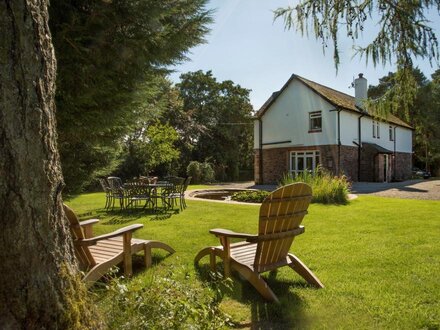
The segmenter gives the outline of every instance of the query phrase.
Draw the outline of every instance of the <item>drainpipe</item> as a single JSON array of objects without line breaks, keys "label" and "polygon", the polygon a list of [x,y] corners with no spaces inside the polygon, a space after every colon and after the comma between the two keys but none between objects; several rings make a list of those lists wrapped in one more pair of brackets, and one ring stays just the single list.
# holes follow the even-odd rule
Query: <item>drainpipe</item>
[{"label": "drainpipe", "polygon": [[338,147],[337,166],[337,173],[339,177],[341,172],[340,170],[340,166],[341,148],[341,143],[340,124],[340,112],[343,110],[340,108],[336,108],[329,111],[332,112],[336,111],[337,113],[337,141]]},{"label": "drainpipe", "polygon": [[263,126],[261,118],[258,119],[259,123],[259,149],[260,153],[259,162],[259,174],[260,182],[258,183],[262,184],[264,183],[263,178],[263,135],[262,137],[263,131]]},{"label": "drainpipe", "polygon": [[340,115],[341,109],[338,109],[337,112],[338,131],[338,176],[342,175],[341,174],[340,164],[341,152],[341,142],[340,125]]},{"label": "drainpipe", "polygon": [[396,177],[396,126],[394,126],[393,131],[394,131],[393,135],[394,139],[393,147],[394,147],[393,154],[393,178],[395,181]]},{"label": "drainpipe", "polygon": [[361,156],[362,147],[361,128],[361,118],[365,116],[365,114],[361,114],[358,118],[358,182],[362,181],[361,180]]}]

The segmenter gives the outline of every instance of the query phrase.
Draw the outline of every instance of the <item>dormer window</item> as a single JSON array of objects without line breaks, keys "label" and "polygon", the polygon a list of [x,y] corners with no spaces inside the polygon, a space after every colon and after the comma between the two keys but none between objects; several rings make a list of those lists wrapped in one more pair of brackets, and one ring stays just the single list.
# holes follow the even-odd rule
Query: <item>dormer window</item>
[{"label": "dormer window", "polygon": [[309,115],[309,133],[312,132],[321,132],[322,130],[322,112],[320,111],[316,111],[314,112],[310,112]]}]

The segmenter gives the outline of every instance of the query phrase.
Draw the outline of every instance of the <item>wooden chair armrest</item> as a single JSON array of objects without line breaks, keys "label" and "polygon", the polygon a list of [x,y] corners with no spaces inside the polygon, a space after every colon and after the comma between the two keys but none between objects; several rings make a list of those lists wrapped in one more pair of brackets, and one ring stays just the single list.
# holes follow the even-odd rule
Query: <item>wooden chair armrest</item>
[{"label": "wooden chair armrest", "polygon": [[127,226],[110,233],[98,236],[92,238],[88,238],[80,240],[76,240],[75,239],[74,244],[82,246],[86,246],[95,245],[98,241],[107,239],[120,236],[125,234],[127,233],[131,233],[141,228],[143,228],[143,224],[132,224],[134,225]]},{"label": "wooden chair armrest", "polygon": [[95,224],[99,222],[101,220],[97,219],[89,219],[87,220],[81,221],[79,222],[81,227],[82,227]]},{"label": "wooden chair armrest", "polygon": [[94,224],[99,222],[99,219],[90,219],[88,220],[87,220],[79,222],[79,224],[83,229],[84,234],[85,238],[89,238],[93,237],[93,226]]},{"label": "wooden chair armrest", "polygon": [[236,238],[253,239],[259,236],[245,233],[240,233],[225,229],[217,228],[216,229],[212,229],[209,231],[212,235],[213,234],[218,237],[221,236],[231,238]]}]

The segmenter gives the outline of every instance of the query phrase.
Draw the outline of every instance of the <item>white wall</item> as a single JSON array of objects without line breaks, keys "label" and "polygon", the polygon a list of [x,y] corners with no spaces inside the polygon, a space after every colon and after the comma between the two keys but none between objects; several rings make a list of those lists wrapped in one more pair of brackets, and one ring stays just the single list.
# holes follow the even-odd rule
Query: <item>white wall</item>
[{"label": "white wall", "polygon": [[259,143],[259,120],[255,119],[257,120],[254,120],[254,149],[258,149],[260,148]]},{"label": "white wall", "polygon": [[[337,134],[338,130],[337,117],[337,111],[332,111],[335,107],[300,82],[294,79],[261,118],[263,127],[263,143],[274,143],[270,145],[263,145],[264,149],[285,147],[327,145],[337,145]],[[389,123],[380,122],[380,138],[372,138],[372,117],[362,117],[361,122],[362,142],[374,143],[394,152],[394,142],[389,140]],[[352,141],[358,142],[358,114],[346,111],[340,111],[341,145],[356,146]],[[395,135],[396,145],[396,152],[412,153],[412,130],[397,126]],[[322,111],[322,132],[316,133],[309,133],[309,112]],[[254,148],[259,149],[259,122],[255,119],[254,126]],[[277,144],[283,141],[292,141],[287,143]]]},{"label": "white wall", "polygon": [[[334,107],[307,87],[297,80],[293,80],[262,117],[263,129],[263,143],[274,143],[284,141],[292,141],[289,143],[266,145],[262,148],[274,148],[294,146],[309,146],[335,144],[337,137],[337,123],[336,119],[337,115],[336,111],[330,112]],[[309,112],[322,111],[322,132],[316,133],[309,133]],[[259,144],[258,138],[258,134],[254,134],[254,145],[257,149]],[[254,132],[259,129],[254,127]]]},{"label": "white wall", "polygon": [[[380,137],[378,139],[376,133],[376,138],[373,137],[373,119],[369,117],[362,117],[361,122],[361,138],[363,142],[373,143],[391,151],[394,151],[394,141],[390,141],[389,136],[389,123],[379,122]],[[345,111],[341,111],[341,141],[342,145],[355,146],[354,141],[358,143],[358,121],[359,115]],[[396,151],[410,153],[412,152],[412,130],[391,124],[392,127],[396,127],[395,133]]]}]

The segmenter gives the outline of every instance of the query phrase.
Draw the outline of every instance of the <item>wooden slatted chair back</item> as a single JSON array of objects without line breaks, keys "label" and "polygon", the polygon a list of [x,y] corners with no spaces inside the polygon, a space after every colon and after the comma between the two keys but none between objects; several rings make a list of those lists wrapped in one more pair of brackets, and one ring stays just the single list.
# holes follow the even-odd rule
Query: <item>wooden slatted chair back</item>
[{"label": "wooden slatted chair back", "polygon": [[[87,246],[75,245],[75,253],[81,270],[85,271],[91,268],[96,265],[95,261]],[[75,213],[68,206],[64,204],[64,211],[69,222],[70,226],[70,230],[74,241],[84,239],[86,238],[82,229],[79,221]]]},{"label": "wooden slatted chair back", "polygon": [[304,217],[307,213],[307,209],[312,199],[312,190],[310,186],[304,183],[295,183],[280,188],[271,193],[263,202],[260,208],[258,238],[257,249],[254,264],[254,268],[259,272],[275,269],[285,263],[287,255],[294,239],[298,232],[299,227]]}]

